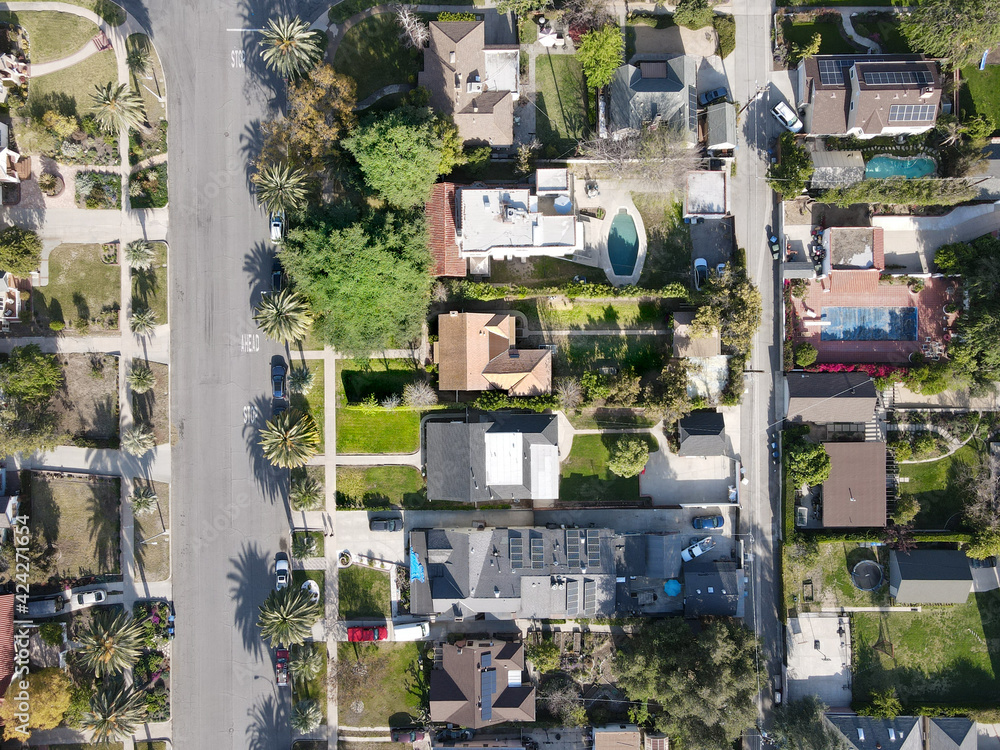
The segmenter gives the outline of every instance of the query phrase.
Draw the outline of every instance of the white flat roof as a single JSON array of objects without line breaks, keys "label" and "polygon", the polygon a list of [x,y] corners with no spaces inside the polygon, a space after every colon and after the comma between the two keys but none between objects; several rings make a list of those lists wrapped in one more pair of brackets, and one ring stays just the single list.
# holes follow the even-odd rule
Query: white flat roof
[{"label": "white flat roof", "polygon": [[725,216],[727,212],[727,189],[725,173],[721,171],[692,171],[687,174],[687,191],[685,205],[685,215],[692,216]]},{"label": "white flat roof", "polygon": [[485,436],[485,455],[486,481],[488,485],[520,485],[523,481],[523,463],[521,447],[523,442],[523,435],[519,433],[487,432]]},{"label": "white flat roof", "polygon": [[536,170],[536,193],[549,192],[567,191],[569,187],[569,180],[568,169],[541,168]]}]

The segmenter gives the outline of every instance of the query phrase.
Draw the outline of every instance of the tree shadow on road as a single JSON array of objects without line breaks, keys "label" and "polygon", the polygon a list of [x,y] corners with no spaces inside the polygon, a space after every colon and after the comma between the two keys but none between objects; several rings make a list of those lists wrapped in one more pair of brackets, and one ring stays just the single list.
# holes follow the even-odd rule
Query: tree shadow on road
[{"label": "tree shadow on road", "polygon": [[226,577],[232,584],[230,591],[231,597],[236,604],[235,625],[241,634],[244,648],[249,652],[258,657],[266,652],[257,624],[259,606],[263,603],[263,599],[259,600],[253,589],[252,582],[268,580],[271,574],[269,561],[255,543],[250,544],[244,543],[238,558],[230,560],[234,568]]},{"label": "tree shadow on road", "polygon": [[273,695],[263,695],[250,710],[250,725],[248,729],[247,750],[272,750],[277,747],[282,747],[288,744],[289,725],[288,704],[284,700],[279,703]]},{"label": "tree shadow on road", "polygon": [[258,396],[252,400],[247,411],[247,418],[243,430],[243,435],[246,443],[251,472],[257,485],[265,499],[273,503],[284,500],[287,495],[289,480],[289,471],[272,465],[265,456],[260,445],[260,431],[273,415],[273,404],[267,396]]}]

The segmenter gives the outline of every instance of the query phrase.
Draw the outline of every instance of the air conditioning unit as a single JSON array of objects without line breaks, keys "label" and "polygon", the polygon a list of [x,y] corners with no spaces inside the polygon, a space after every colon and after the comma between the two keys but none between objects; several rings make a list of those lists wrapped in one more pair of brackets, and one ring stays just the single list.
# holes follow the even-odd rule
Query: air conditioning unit
[{"label": "air conditioning unit", "polygon": [[467,86],[467,93],[479,94],[483,92],[483,84],[480,82],[469,82]]}]

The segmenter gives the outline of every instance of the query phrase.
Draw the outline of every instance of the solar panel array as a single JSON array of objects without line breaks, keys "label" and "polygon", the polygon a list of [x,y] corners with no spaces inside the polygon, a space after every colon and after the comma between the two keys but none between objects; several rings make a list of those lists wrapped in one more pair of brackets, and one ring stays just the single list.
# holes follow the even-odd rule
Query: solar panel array
[{"label": "solar panel array", "polygon": [[600,557],[600,547],[599,534],[596,529],[587,529],[587,567],[591,569],[599,568],[601,562]]},{"label": "solar panel array", "polygon": [[567,615],[575,615],[579,614],[579,581],[575,579],[570,579],[566,581],[567,602]]},{"label": "solar panel array", "polygon": [[543,541],[541,537],[534,537],[530,539],[530,556],[532,569],[542,569],[544,562],[543,545]]},{"label": "solar panel array", "polygon": [[567,563],[570,568],[580,567],[580,539],[578,531],[574,530],[567,530],[566,535]]},{"label": "solar panel array", "polygon": [[523,540],[521,536],[509,536],[509,550],[511,569],[519,569],[523,568]]},{"label": "solar panel array", "polygon": [[851,67],[857,60],[852,57],[848,58],[832,60],[828,59],[824,59],[818,60],[818,65],[821,84],[828,85],[836,85],[844,83],[844,69]]},{"label": "solar panel array", "polygon": [[481,671],[481,715],[483,720],[491,720],[492,716],[492,707],[493,697],[496,691],[496,671],[492,669]]},{"label": "solar panel array", "polygon": [[584,585],[583,606],[585,614],[594,614],[596,611],[596,582],[592,580],[585,580]]},{"label": "solar panel array", "polygon": [[924,121],[933,120],[936,110],[936,105],[891,105],[890,108],[889,118],[890,122],[901,122]]},{"label": "solar panel array", "polygon": [[487,668],[492,666],[492,654],[489,652],[484,652],[481,656],[481,668]]},{"label": "solar panel array", "polygon": [[908,70],[906,71],[865,71],[864,78],[866,84],[871,85],[928,84],[933,80],[929,72],[925,70],[917,71]]}]

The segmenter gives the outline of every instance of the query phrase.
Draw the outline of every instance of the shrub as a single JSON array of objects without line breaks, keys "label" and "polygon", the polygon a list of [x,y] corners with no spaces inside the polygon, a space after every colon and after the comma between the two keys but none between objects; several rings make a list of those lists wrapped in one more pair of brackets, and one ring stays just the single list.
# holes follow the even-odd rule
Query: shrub
[{"label": "shrub", "polygon": [[534,666],[539,673],[545,673],[554,671],[558,669],[560,665],[560,650],[553,640],[546,639],[536,644],[529,644],[526,648],[526,657]]},{"label": "shrub", "polygon": [[41,260],[42,242],[36,231],[15,226],[8,226],[0,232],[0,267],[16,275],[24,276],[39,268]]},{"label": "shrub", "polygon": [[437,20],[442,22],[455,21],[459,21],[472,22],[476,21],[476,17],[474,13],[468,12],[457,12],[443,11],[438,13]]},{"label": "shrub", "polygon": [[63,115],[56,111],[50,110],[43,115],[42,120],[43,124],[58,137],[63,140],[67,139],[78,130],[78,125],[75,117],[67,116]]},{"label": "shrub", "polygon": [[896,461],[907,461],[912,457],[913,449],[910,443],[904,439],[903,439],[893,441],[888,444],[888,448],[893,451]]},{"label": "shrub", "polygon": [[[724,59],[730,55],[735,49],[736,43],[736,23],[734,18],[730,16],[716,15],[712,18],[712,23],[716,31],[718,39],[717,44],[717,52],[720,57]],[[735,168],[735,162],[733,164]]]},{"label": "shrub", "polygon": [[649,447],[646,441],[640,437],[623,437],[616,442],[611,451],[608,463],[608,469],[617,475],[626,478],[636,476],[642,472],[648,459],[649,453]]},{"label": "shrub", "polygon": [[315,374],[313,370],[306,366],[292,368],[289,374],[288,383],[289,389],[292,393],[306,395],[311,391],[315,381]]},{"label": "shrub", "polygon": [[929,432],[921,432],[914,437],[912,444],[913,454],[919,459],[928,458],[935,454],[937,450],[937,441],[933,433]]},{"label": "shrub", "polygon": [[39,629],[40,636],[43,642],[49,645],[58,647],[62,645],[63,641],[63,627],[58,623],[52,622],[42,623]]},{"label": "shrub", "polygon": [[807,367],[815,363],[818,356],[817,348],[809,343],[803,343],[795,348],[795,360],[797,365],[801,367]]},{"label": "shrub", "polygon": [[407,406],[412,408],[434,406],[437,402],[437,395],[433,387],[425,381],[416,381],[405,386],[403,392],[403,403]]},{"label": "shrub", "polygon": [[895,509],[892,515],[893,522],[898,525],[906,525],[913,521],[920,511],[921,507],[915,496],[905,493],[903,493],[898,496]]},{"label": "shrub", "polygon": [[699,29],[711,25],[713,18],[713,11],[706,0],[680,0],[673,15],[674,22],[689,29]]},{"label": "shrub", "polygon": [[62,321],[54,320],[49,322],[48,326],[50,330],[58,332],[64,330],[66,324]]},{"label": "shrub", "polygon": [[45,194],[51,196],[54,194],[58,186],[58,179],[55,174],[47,173],[42,173],[38,178],[38,184],[41,191]]}]

